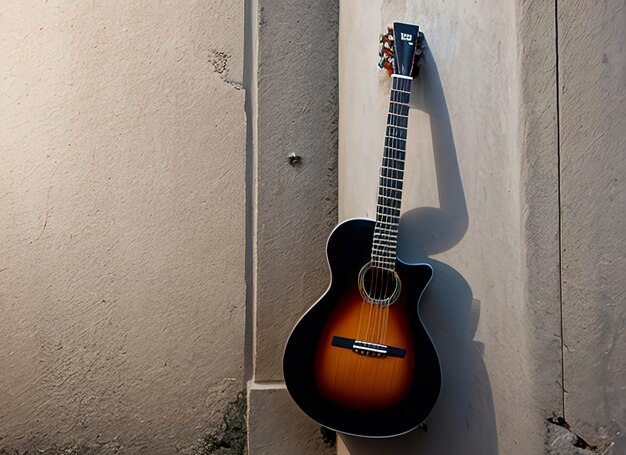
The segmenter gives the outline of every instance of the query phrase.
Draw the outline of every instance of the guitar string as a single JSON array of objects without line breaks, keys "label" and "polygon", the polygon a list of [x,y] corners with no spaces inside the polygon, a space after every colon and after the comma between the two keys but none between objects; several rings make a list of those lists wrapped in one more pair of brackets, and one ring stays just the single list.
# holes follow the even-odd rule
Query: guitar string
[{"label": "guitar string", "polygon": [[[377,300],[389,294],[389,280],[393,279],[392,285],[395,285],[395,275],[381,266],[390,258],[390,252],[394,251],[397,244],[397,232],[393,228],[385,235],[380,234],[378,243],[381,247],[374,250],[374,274],[370,273],[369,294]],[[370,340],[370,326],[378,328],[375,341],[384,344],[388,327],[389,305],[376,305],[370,304],[369,309],[366,340]],[[402,199],[397,201],[390,199],[390,190],[385,188],[382,195],[378,194],[378,199],[383,198],[382,213],[377,213],[378,220],[387,226],[391,226],[397,222],[392,219],[392,209],[398,209]],[[392,170],[381,169],[381,181],[391,188],[396,189],[399,185],[389,183],[390,176],[395,180],[403,170],[396,170],[395,165]],[[363,359],[360,355],[352,377],[352,384],[361,373]],[[365,302],[363,298],[360,316],[358,331],[360,335]],[[391,113],[398,114],[401,104],[391,104],[390,109]],[[375,382],[379,364],[375,364],[373,381]],[[392,145],[396,145],[396,140],[390,139]],[[376,319],[372,320],[372,311]],[[391,124],[396,125],[391,117]],[[395,217],[399,219],[399,212]],[[385,164],[389,164],[388,158]],[[394,190],[398,192],[402,190]]]},{"label": "guitar string", "polygon": [[[384,263],[395,258],[390,255],[396,248],[389,243],[397,243],[397,233],[392,230],[386,235],[379,234],[378,242],[375,235],[375,245],[373,261],[374,265],[369,269],[370,274],[368,295],[375,301],[379,301],[393,292],[389,288],[396,289],[395,273],[384,268]],[[403,163],[397,168],[393,166],[388,166],[390,157],[386,152],[383,161],[387,160],[381,169],[381,183],[385,183],[382,196],[379,190],[378,199],[382,198],[387,200],[377,212],[377,216],[382,224],[392,226],[398,222],[391,217],[399,218],[399,214],[393,215],[390,210],[399,211],[401,200],[390,199],[390,189],[401,193],[400,184],[390,183],[389,180],[402,182],[404,158],[390,158]],[[386,338],[389,318],[389,305],[371,303],[365,337],[368,341],[373,335],[375,341],[384,344]],[[410,93],[410,80],[401,80],[394,77],[390,101],[390,107],[388,115],[394,115],[389,117],[387,124],[387,132],[397,133],[402,127],[406,132],[406,127],[400,124],[397,117],[402,116],[401,108],[408,107],[408,103],[398,97],[397,92]],[[395,150],[398,144],[398,152],[407,153],[400,148],[398,140],[406,139],[394,134],[390,136],[386,134],[387,142],[391,142],[391,146],[386,146],[386,151]],[[361,321],[357,330],[359,337],[361,332]],[[361,316],[366,302],[363,298]],[[389,126],[396,129],[390,131]],[[379,201],[377,207],[381,206]],[[376,309],[372,308],[376,304]]]},{"label": "guitar string", "polygon": [[[387,205],[385,198],[390,192],[389,190],[382,188],[378,195],[377,207],[377,211],[379,215],[379,219],[386,224],[392,220],[388,215]],[[386,242],[383,236],[379,236],[375,239],[376,249],[376,253],[386,260],[385,255],[388,256],[387,251],[387,246],[383,246]],[[384,311],[381,304],[378,304],[376,309],[377,316],[376,329],[372,342],[380,343],[381,324],[379,320],[380,313]],[[381,267],[382,281],[382,290],[377,292],[375,298],[379,300],[383,297],[386,292],[388,272]],[[388,153],[384,153],[383,158],[383,165],[380,174],[380,183],[385,186],[391,186],[387,178],[389,173],[385,171],[384,164]],[[390,118],[388,113],[388,120],[386,130],[386,137],[388,137],[389,131],[389,122]],[[393,109],[393,105],[390,104],[389,108]]]},{"label": "guitar string", "polygon": [[[395,117],[390,117],[388,123],[395,128],[403,128],[406,132],[406,127],[398,122],[398,117],[402,115],[401,108],[408,107],[408,103],[403,102],[399,103],[390,101],[390,113]],[[382,315],[381,327],[377,339],[380,344],[386,344],[389,320],[390,305],[383,305],[380,311]],[[402,159],[399,167],[391,166],[383,166],[388,169],[383,171],[381,174],[391,175],[393,179],[402,182],[404,173],[404,159]],[[382,287],[384,296],[392,294],[395,290],[395,273],[387,271],[385,274],[385,281]],[[387,201],[384,205],[394,211],[399,212],[395,215],[390,214],[384,217],[385,221],[391,221],[392,216],[399,219],[401,200],[392,200],[386,197]],[[393,241],[394,245],[390,245],[390,238],[385,240],[386,245],[384,249],[387,253],[394,252],[387,257],[395,261],[395,251],[397,247],[397,233]],[[410,93],[410,80],[400,80],[396,79],[396,89]],[[389,196],[388,190],[384,196]],[[390,164],[388,158],[386,164]],[[395,145],[392,138],[391,140],[393,145]],[[407,110],[407,121],[408,119],[408,108]],[[394,219],[393,223],[398,224]]]},{"label": "guitar string", "polygon": [[[377,243],[375,234],[374,242],[379,244],[379,248],[375,248],[370,269],[375,268],[374,281],[372,290],[372,278],[370,272],[369,294],[379,301],[390,294],[390,287],[392,287],[391,293],[395,292],[396,285],[394,267],[397,245],[397,232],[399,220],[402,191],[401,187],[404,170],[404,157],[391,158],[401,163],[400,168],[384,166],[384,159],[389,164],[389,154],[384,153],[380,182],[385,183],[382,197],[379,190],[378,198],[386,200],[382,205],[382,214],[377,209],[377,217],[381,223],[377,223],[380,230],[380,224],[393,227],[385,234],[379,230],[380,239]],[[366,334],[370,333],[370,325],[373,325],[372,330],[376,329],[376,337],[374,341],[381,344],[385,343],[388,325],[390,305],[370,304],[367,322]],[[390,102],[390,114],[396,115],[396,122],[390,117],[387,123],[395,128],[406,128],[402,125],[396,124],[400,108],[407,104],[394,100],[393,85]],[[362,302],[357,331],[357,338],[369,341],[369,335],[364,338],[360,338],[363,321],[366,299],[362,298]],[[358,356],[355,369],[353,369],[352,386],[360,373],[364,356]],[[391,136],[386,136],[386,144],[388,137],[392,147],[385,146],[385,152],[396,149],[397,142],[395,134]],[[396,86],[404,82],[394,78],[395,90],[401,90],[405,88]],[[400,194],[400,198],[396,199],[390,197],[390,189]],[[344,358],[340,355],[336,373],[338,374]],[[391,270],[387,270],[384,266],[391,259]],[[375,385],[378,362],[374,369],[374,376],[373,380]],[[390,178],[401,183],[389,183]],[[396,151],[406,154],[400,147]],[[395,373],[392,369],[391,381]],[[372,320],[372,313],[374,309],[374,320]],[[399,212],[395,215],[391,211]],[[376,202],[378,207],[381,202]]]}]

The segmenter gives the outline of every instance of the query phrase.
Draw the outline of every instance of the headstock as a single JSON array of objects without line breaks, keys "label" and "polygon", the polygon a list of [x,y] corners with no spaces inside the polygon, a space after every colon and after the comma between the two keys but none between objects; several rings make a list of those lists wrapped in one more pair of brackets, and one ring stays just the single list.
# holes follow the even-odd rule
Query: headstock
[{"label": "headstock", "polygon": [[424,35],[419,30],[419,26],[395,22],[392,27],[388,25],[386,33],[381,34],[379,52],[380,59],[378,66],[387,70],[389,75],[396,74],[415,77],[419,72],[419,68],[423,62],[422,57],[424,41]]}]

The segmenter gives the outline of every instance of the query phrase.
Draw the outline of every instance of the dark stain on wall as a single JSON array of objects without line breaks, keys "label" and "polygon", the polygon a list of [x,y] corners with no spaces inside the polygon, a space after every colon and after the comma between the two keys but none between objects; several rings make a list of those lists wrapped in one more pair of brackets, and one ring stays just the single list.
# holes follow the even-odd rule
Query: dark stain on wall
[{"label": "dark stain on wall", "polygon": [[240,392],[235,400],[229,403],[225,410],[221,427],[217,431],[205,435],[203,439],[199,455],[242,455],[246,454],[246,398],[244,393]]}]

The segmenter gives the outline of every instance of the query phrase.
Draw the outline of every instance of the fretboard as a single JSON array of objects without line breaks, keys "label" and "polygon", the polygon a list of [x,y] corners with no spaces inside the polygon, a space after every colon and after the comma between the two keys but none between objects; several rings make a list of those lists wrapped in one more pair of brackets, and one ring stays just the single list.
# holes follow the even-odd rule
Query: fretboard
[{"label": "fretboard", "polygon": [[372,266],[388,270],[395,270],[398,225],[399,226],[403,182],[410,95],[412,78],[393,74],[392,82],[383,156],[379,179],[376,220],[371,257]]}]

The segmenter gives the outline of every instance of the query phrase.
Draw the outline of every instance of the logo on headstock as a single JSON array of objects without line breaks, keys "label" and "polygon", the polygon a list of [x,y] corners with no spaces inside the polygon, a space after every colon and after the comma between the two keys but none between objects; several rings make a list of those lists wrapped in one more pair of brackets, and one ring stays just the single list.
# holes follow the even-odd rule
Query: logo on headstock
[{"label": "logo on headstock", "polygon": [[411,34],[405,33],[400,33],[400,39],[403,41],[412,41],[413,36]]}]

